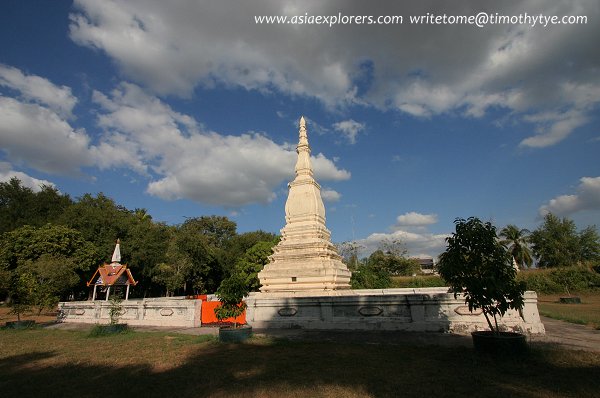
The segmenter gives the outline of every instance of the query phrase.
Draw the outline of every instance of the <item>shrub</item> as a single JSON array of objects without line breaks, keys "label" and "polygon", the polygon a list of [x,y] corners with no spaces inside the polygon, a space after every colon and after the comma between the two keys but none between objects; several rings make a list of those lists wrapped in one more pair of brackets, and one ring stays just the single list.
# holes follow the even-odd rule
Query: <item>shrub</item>
[{"label": "shrub", "polygon": [[440,276],[434,275],[428,275],[426,276],[404,277],[392,277],[392,287],[399,288],[412,288],[435,287],[444,287],[448,285]]},{"label": "shrub", "polygon": [[600,288],[600,274],[585,266],[574,266],[570,267],[558,268],[543,270],[536,270],[526,271],[519,273],[518,279],[525,282],[528,290],[533,290],[540,293],[549,294],[569,294],[572,292],[584,292]]},{"label": "shrub", "polygon": [[383,269],[362,265],[364,266],[359,266],[357,270],[353,272],[350,281],[352,289],[383,289],[391,287],[392,283],[389,272]]},{"label": "shrub", "polygon": [[222,303],[220,307],[215,308],[215,316],[221,321],[228,318],[234,318],[234,327],[237,328],[237,322],[235,319],[243,313],[246,308],[246,303],[242,301],[249,292],[249,288],[243,275],[237,274],[233,274],[228,278],[223,280],[217,291],[217,296]]}]

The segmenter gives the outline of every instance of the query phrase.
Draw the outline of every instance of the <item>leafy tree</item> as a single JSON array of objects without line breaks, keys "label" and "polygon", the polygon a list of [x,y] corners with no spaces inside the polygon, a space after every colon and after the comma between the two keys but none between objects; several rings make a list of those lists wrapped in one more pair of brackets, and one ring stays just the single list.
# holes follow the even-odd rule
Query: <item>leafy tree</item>
[{"label": "leafy tree", "polygon": [[15,271],[16,275],[27,275],[29,282],[29,303],[38,308],[38,315],[45,309],[53,309],[58,303],[81,279],[76,272],[77,266],[71,259],[44,254],[37,259],[19,265]]},{"label": "leafy tree", "polygon": [[273,248],[277,243],[278,239],[274,239],[270,241],[259,241],[246,251],[244,255],[237,261],[234,273],[241,275],[244,279],[250,291],[259,291],[261,285],[257,275],[269,261],[268,258],[273,252]]},{"label": "leafy tree", "polygon": [[42,185],[40,191],[36,193],[31,189],[22,185],[21,181],[17,178],[13,178],[7,182],[0,182],[0,233],[7,232],[25,225],[37,226],[41,226],[47,223],[54,223],[60,216],[72,203],[71,199],[66,195],[60,194],[57,189],[50,186]]},{"label": "leafy tree", "polygon": [[135,290],[137,292],[144,292],[144,295],[153,294],[159,294],[159,291],[153,283],[153,277],[158,271],[157,265],[167,263],[167,254],[169,250],[169,243],[175,228],[167,226],[162,223],[153,223],[150,216],[142,218],[133,217],[129,220],[128,237],[121,240],[122,256],[122,262],[128,265],[138,283]]},{"label": "leafy tree", "polygon": [[19,323],[22,315],[31,311],[33,296],[36,286],[35,278],[30,273],[24,272],[18,273],[13,271],[10,276],[11,276],[8,288],[10,295],[9,305],[11,309],[10,313],[16,315]]},{"label": "leafy tree", "polygon": [[[221,321],[230,317],[235,318],[241,315],[245,310],[247,306],[245,302],[243,302],[244,297],[248,295],[249,290],[247,285],[243,276],[239,274],[233,274],[222,281],[217,291],[217,296],[222,303],[219,307],[215,308],[215,316]],[[237,327],[237,321],[234,320],[234,327]]]},{"label": "leafy tree", "polygon": [[210,245],[220,248],[225,248],[230,240],[235,237],[237,227],[236,223],[223,216],[204,216],[197,218],[191,218],[185,221],[184,226],[205,237]]},{"label": "leafy tree", "polygon": [[533,259],[531,251],[528,244],[530,231],[526,229],[520,229],[516,226],[511,224],[503,228],[500,232],[499,236],[505,239],[500,242],[507,247],[518,266],[522,268],[529,268],[533,263]]},{"label": "leafy tree", "polygon": [[176,291],[180,289],[184,292],[186,291],[186,284],[193,266],[192,261],[187,254],[179,249],[174,237],[170,240],[166,254],[165,262],[159,263],[154,269],[152,275],[152,281],[166,288],[166,296],[172,296]]},{"label": "leafy tree", "polygon": [[384,252],[381,250],[377,250],[370,255],[367,261],[368,266],[378,269],[382,269],[383,270],[391,275],[397,275],[412,276],[420,271],[420,265],[417,260],[407,258],[401,255],[397,255],[391,252]]},{"label": "leafy tree", "polygon": [[337,245],[337,249],[343,261],[348,267],[352,271],[357,269],[361,264],[359,257],[360,251],[365,248],[356,241],[346,241]]},{"label": "leafy tree", "polygon": [[596,226],[589,226],[579,232],[579,248],[580,254],[582,261],[597,262],[600,258],[600,237],[596,228]]},{"label": "leafy tree", "polygon": [[0,263],[8,270],[14,269],[20,264],[38,259],[44,255],[50,255],[54,257],[71,259],[77,270],[86,271],[98,264],[99,255],[95,246],[84,239],[79,231],[60,225],[48,224],[39,228],[24,226],[12,231],[3,234],[0,238]]},{"label": "leafy tree", "polygon": [[[525,289],[525,283],[516,281],[516,271],[512,264],[512,259],[510,254],[498,240],[495,227],[489,222],[484,223],[477,218],[472,217],[467,220],[461,219],[455,219],[456,231],[446,239],[448,244],[446,251],[440,255],[438,266],[440,276],[450,284],[455,297],[459,294],[463,294],[470,311],[481,308],[491,330],[499,334],[498,317],[502,317],[508,309],[515,309],[521,311],[524,305],[523,296]],[[494,319],[493,326],[490,318]]]},{"label": "leafy tree", "polygon": [[[93,244],[84,240],[79,232],[65,226],[48,224],[39,228],[24,226],[12,231],[3,234],[0,238],[0,269],[11,274],[18,274],[17,268],[23,266],[29,262],[40,260],[40,264],[48,262],[48,258],[63,259],[67,263],[72,265],[73,272],[77,272],[80,283],[77,292],[83,294],[85,290],[83,282],[92,275],[87,272],[99,263],[99,255]],[[15,292],[8,289],[9,297]],[[36,280],[36,276],[34,272],[32,277]]]},{"label": "leafy tree", "polygon": [[550,213],[548,213],[544,218],[543,224],[531,234],[531,240],[533,247],[533,251],[538,260],[539,267],[561,267],[579,264],[585,261],[592,261],[600,258],[600,240],[595,227],[591,226],[578,233],[574,222],[566,217],[561,219]]},{"label": "leafy tree", "polygon": [[61,223],[79,231],[86,240],[93,243],[97,248],[101,256],[102,261],[109,262],[113,251],[116,239],[119,238],[125,243],[129,237],[130,222],[134,217],[131,212],[124,207],[118,205],[110,198],[99,192],[95,198],[89,194],[84,195],[75,203],[67,209],[61,218]]}]

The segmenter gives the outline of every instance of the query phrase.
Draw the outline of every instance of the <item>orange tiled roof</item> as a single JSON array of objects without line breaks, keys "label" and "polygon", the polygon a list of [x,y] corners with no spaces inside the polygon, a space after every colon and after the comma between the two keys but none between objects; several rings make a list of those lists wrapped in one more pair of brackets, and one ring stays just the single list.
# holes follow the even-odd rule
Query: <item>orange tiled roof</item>
[{"label": "orange tiled roof", "polygon": [[137,284],[127,266],[117,263],[110,264],[105,264],[99,267],[86,286],[95,285],[111,286],[116,285],[135,285]]}]

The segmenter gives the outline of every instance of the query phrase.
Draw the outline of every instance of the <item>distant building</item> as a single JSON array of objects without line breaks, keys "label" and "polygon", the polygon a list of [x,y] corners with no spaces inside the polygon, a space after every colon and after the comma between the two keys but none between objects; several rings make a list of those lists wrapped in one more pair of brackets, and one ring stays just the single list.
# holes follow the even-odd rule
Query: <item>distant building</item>
[{"label": "distant building", "polygon": [[415,260],[419,263],[421,271],[424,274],[434,274],[435,272],[434,265],[435,267],[434,259],[432,258],[415,258]]}]

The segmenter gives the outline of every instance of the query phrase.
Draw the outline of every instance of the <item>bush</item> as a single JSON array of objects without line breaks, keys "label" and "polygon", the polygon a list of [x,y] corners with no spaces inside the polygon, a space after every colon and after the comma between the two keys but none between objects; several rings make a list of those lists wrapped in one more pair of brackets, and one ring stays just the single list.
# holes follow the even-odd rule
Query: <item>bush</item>
[{"label": "bush", "polygon": [[518,274],[517,279],[526,283],[526,289],[546,294],[562,293],[565,289],[559,285],[550,278],[550,273],[546,270],[538,270],[523,271]]},{"label": "bush", "polygon": [[403,277],[392,277],[392,287],[397,288],[413,288],[436,287],[444,287],[448,285],[440,276],[434,275],[429,275],[427,276]]},{"label": "bush", "polygon": [[584,292],[600,288],[600,275],[589,268],[584,266],[567,267],[544,270],[532,270],[519,273],[518,278],[526,283],[528,290],[533,290],[540,293],[547,294],[569,294],[572,292]]},{"label": "bush", "polygon": [[389,273],[383,269],[371,267],[372,266],[360,266],[357,270],[353,272],[350,281],[352,289],[383,289],[391,287],[392,283],[391,278]]}]

